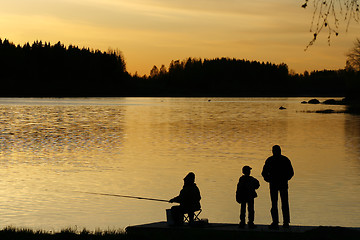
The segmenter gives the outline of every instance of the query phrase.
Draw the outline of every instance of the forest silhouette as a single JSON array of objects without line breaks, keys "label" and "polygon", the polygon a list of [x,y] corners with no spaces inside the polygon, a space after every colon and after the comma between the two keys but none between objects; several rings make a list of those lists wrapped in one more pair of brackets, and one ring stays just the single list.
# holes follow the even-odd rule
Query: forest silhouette
[{"label": "forest silhouette", "polygon": [[119,92],[124,86],[123,80],[126,79],[127,74],[124,59],[119,51],[113,50],[106,52],[102,52],[98,50],[82,49],[71,45],[66,47],[60,42],[53,45],[40,41],[36,41],[32,44],[27,43],[22,46],[11,43],[7,40],[0,40],[0,62],[2,89],[1,96],[18,97],[54,97],[77,96],[101,96],[122,94]]},{"label": "forest silhouette", "polygon": [[201,59],[191,58],[171,61],[168,68],[163,65],[159,68],[154,66],[148,76],[131,75],[127,71],[124,57],[119,50],[109,50],[105,52],[70,45],[66,47],[60,42],[53,45],[47,42],[37,41],[20,45],[16,45],[6,39],[0,40],[0,79],[2,86],[1,97],[107,97],[138,96],[185,97],[189,96],[196,97],[204,96],[209,97],[282,96],[346,96],[350,98],[358,98],[360,91],[360,72],[349,69],[314,71],[310,73],[296,74],[291,73],[285,63],[278,64],[229,58]]}]

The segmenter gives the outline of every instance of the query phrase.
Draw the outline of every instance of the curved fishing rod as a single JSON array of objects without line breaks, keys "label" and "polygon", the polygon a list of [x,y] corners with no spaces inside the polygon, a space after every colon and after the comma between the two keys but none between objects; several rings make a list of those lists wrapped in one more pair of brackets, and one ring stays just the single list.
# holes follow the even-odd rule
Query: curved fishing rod
[{"label": "curved fishing rod", "polygon": [[92,192],[76,191],[75,192],[90,194],[96,195],[111,196],[115,197],[130,198],[134,199],[145,200],[156,201],[165,202],[169,203],[169,200],[158,199],[154,198],[141,197],[135,196],[124,195],[114,194],[100,193]]}]

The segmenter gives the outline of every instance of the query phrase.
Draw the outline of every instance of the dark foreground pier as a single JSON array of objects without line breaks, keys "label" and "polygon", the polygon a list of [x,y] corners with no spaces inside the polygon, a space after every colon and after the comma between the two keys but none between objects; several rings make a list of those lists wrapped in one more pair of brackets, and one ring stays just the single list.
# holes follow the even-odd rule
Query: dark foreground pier
[{"label": "dark foreground pier", "polygon": [[171,240],[184,239],[188,240],[197,239],[195,240],[204,239],[208,240],[213,239],[225,240],[223,239],[252,240],[262,239],[271,240],[280,240],[284,239],[289,240],[360,240],[360,228],[331,227],[327,226],[292,226],[288,229],[285,229],[280,226],[279,230],[270,230],[267,225],[257,225],[257,229],[249,229],[246,227],[243,229],[238,228],[238,224],[212,223],[195,226],[183,225],[185,226],[168,226],[166,222],[158,222],[147,224],[127,227],[126,231],[129,237],[136,239],[162,239]]}]

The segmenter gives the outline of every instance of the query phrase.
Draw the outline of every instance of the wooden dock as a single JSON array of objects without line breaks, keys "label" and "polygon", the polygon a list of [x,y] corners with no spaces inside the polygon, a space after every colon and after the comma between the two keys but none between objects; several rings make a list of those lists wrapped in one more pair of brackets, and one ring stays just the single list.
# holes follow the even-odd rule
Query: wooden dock
[{"label": "wooden dock", "polygon": [[215,239],[224,240],[222,239],[253,240],[263,239],[270,240],[280,240],[284,239],[289,240],[352,240],[360,240],[360,228],[350,228],[326,226],[292,226],[288,229],[282,228],[280,225],[279,230],[270,230],[267,225],[257,225],[257,229],[239,228],[237,224],[215,223],[193,226],[186,225],[180,226],[170,226],[165,222],[157,222],[146,224],[126,227],[126,231],[130,239],[161,239],[171,240],[184,239],[189,240],[194,239],[198,240],[203,239]]}]

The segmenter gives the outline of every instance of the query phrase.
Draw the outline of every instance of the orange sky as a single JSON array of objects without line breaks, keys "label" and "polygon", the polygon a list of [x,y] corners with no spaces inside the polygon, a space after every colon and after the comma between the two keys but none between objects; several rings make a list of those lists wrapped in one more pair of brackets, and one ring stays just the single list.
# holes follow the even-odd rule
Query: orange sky
[{"label": "orange sky", "polygon": [[305,70],[339,69],[345,67],[346,55],[360,32],[360,25],[354,21],[350,25],[348,32],[346,32],[346,23],[341,21],[338,37],[332,37],[330,46],[328,46],[326,29],[320,35],[314,46],[304,51],[312,36],[310,29],[313,8],[310,3],[308,9],[301,8],[303,0],[254,0],[250,1],[238,0],[76,0],[1,0],[0,17],[0,37],[8,39],[16,44],[41,40],[54,44],[59,41],[67,45],[72,44],[81,47],[88,47],[105,51],[109,48],[122,50],[130,73],[148,74],[153,65],[168,66],[171,60],[184,59],[189,57],[202,58],[228,57],[288,64],[289,68],[301,73]]}]

